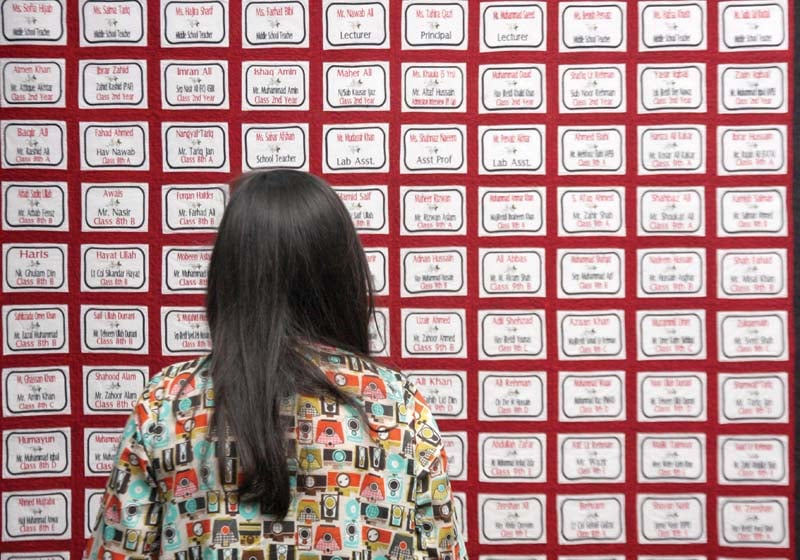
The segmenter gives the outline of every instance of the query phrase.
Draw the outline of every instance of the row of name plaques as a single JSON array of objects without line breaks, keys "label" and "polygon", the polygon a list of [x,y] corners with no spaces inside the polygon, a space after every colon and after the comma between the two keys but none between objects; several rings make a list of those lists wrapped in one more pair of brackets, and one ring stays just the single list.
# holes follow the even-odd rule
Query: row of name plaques
[{"label": "row of name plaques", "polygon": [[[547,450],[547,436],[543,433],[482,433],[478,437],[478,468],[480,482],[542,483],[547,481],[548,454],[557,456],[558,484],[603,483],[624,483],[630,475],[625,472],[626,438],[624,433],[559,433],[554,442],[558,450]],[[636,437],[634,454],[637,460],[637,483],[703,483],[707,482],[706,435],[702,433],[655,433],[639,432]],[[718,470],[717,479],[720,485],[788,485],[788,435],[754,435],[726,435],[717,437]],[[6,455],[3,465],[3,478],[54,477],[69,475],[71,468],[71,431],[68,427],[41,429],[14,429],[2,431],[4,447],[15,451]],[[83,428],[84,476],[103,476],[111,473],[122,429]],[[446,432],[442,434],[448,457],[448,476],[454,480],[466,480],[467,437],[465,432]],[[179,448],[164,457],[164,465],[181,467],[191,460],[191,451]]]},{"label": "row of name plaques", "polygon": [[[545,236],[547,232],[547,196],[556,197],[557,236],[595,236],[625,237],[629,228],[626,218],[626,196],[635,198],[636,236],[659,236],[703,237],[711,233],[707,229],[706,188],[701,186],[641,186],[634,189],[617,186],[595,187],[481,187],[477,188],[476,218],[479,236]],[[334,185],[335,190],[347,208],[357,230],[363,234],[390,234],[390,206],[398,208],[400,234],[406,236],[467,235],[467,189],[464,185],[400,186],[396,195],[385,185],[343,187]],[[786,186],[718,186],[713,189],[717,237],[785,237],[787,233]],[[0,185],[0,227],[6,231],[69,231],[70,189],[66,182],[3,181]],[[149,232],[149,198],[155,190],[147,183],[80,183],[81,232]],[[161,230],[164,234],[216,232],[228,200],[228,184],[173,184],[160,187]]]},{"label": "row of name plaques", "polygon": [[[571,494],[500,494],[478,493],[477,498],[478,541],[482,544],[548,544],[546,521],[547,508],[554,508],[557,522],[557,541],[559,545],[635,543],[646,545],[689,545],[716,541],[722,547],[788,548],[789,506],[787,497],[771,496],[747,497],[725,494],[711,498],[705,493],[686,492],[678,494],[644,493],[629,496],[617,493]],[[70,539],[73,523],[82,523],[87,537],[104,493],[99,489],[88,489],[83,492],[84,520],[71,519],[73,492],[69,489],[2,492],[4,519],[2,541],[29,541],[43,538]],[[238,510],[234,497],[211,491],[206,500],[219,512],[233,514]],[[468,541],[464,492],[454,492],[455,509],[464,537]],[[48,558],[68,560],[68,553],[35,554],[3,553],[3,559]],[[707,510],[715,502],[717,507],[716,523],[718,536],[712,540],[707,525]],[[635,527],[627,527],[625,517],[626,499],[634,502],[636,514]],[[583,559],[625,560],[623,555],[578,556]],[[705,556],[682,556],[683,560],[702,560]],[[638,560],[650,560],[664,556],[638,556]],[[531,555],[535,560],[546,560],[546,555]],[[508,557],[481,555],[487,559]]]},{"label": "row of name plaques", "polygon": [[[636,249],[636,296],[642,298],[706,297],[712,290],[707,289],[706,248]],[[715,295],[720,298],[785,298],[787,294],[787,249],[716,249],[717,282]],[[626,298],[625,249],[580,248],[556,250],[557,298]],[[545,297],[545,248],[480,248],[478,252],[479,297]],[[81,292],[145,292],[149,290],[149,246],[145,244],[118,245],[84,244],[80,246]],[[468,295],[467,249],[462,247],[400,249],[400,294],[404,297]],[[3,292],[68,292],[68,246],[64,244],[25,244],[3,243],[2,248]],[[212,251],[211,246],[163,246],[161,253],[161,292],[204,294],[207,287],[207,273]],[[386,248],[366,248],[376,296],[388,294],[389,265]]]},{"label": "row of name plaques", "polygon": [[[698,61],[691,63],[641,63],[636,66],[636,110],[640,115],[667,112],[708,113],[708,97],[715,95],[707,83],[707,63]],[[787,62],[763,64],[717,64],[717,112],[722,113],[787,113]],[[78,66],[78,107],[82,109],[148,108],[147,60],[81,59]],[[547,113],[547,72],[544,64],[486,64],[470,70],[478,73],[478,113]],[[556,83],[559,112],[563,114],[586,112],[626,113],[626,63],[614,64],[560,64],[553,79]],[[160,60],[161,109],[229,109],[229,69],[227,60],[165,60]],[[241,108],[245,111],[270,110],[309,110],[309,61],[247,61],[241,63]],[[322,63],[322,109],[326,111],[390,111],[389,61]],[[401,110],[405,112],[466,112],[467,63],[401,63]],[[65,81],[67,72],[65,59],[21,59],[0,59],[3,85],[0,107],[66,107]]]},{"label": "row of name plaques", "polygon": [[[704,360],[709,357],[706,336],[716,335],[716,358],[722,362],[765,361],[786,361],[789,355],[787,310],[719,311],[710,319],[705,309],[637,310],[635,314],[635,331],[627,332],[625,325],[625,311],[614,309],[598,310],[558,310],[554,316],[557,346],[558,360],[621,360],[635,358],[639,360]],[[547,351],[545,310],[484,309],[477,311],[477,358],[482,360],[551,359]],[[11,304],[2,306],[3,336],[3,355],[44,354],[64,354],[69,350],[68,305]],[[467,358],[466,310],[456,308],[404,308],[400,312],[402,358]],[[82,352],[148,354],[148,306],[80,305],[80,346]],[[209,350],[210,340],[203,307],[165,307],[160,307],[161,350],[164,355],[198,354]],[[389,355],[389,308],[379,307],[371,324],[371,348],[376,355]]]},{"label": "row of name plaques", "polygon": [[[478,384],[477,416],[479,420],[489,422],[548,421],[548,381],[557,387],[557,421],[562,422],[615,422],[627,420],[632,416],[640,423],[717,421],[722,424],[786,424],[789,418],[788,381],[787,372],[747,373],[716,373],[713,377],[716,382],[718,411],[709,411],[708,375],[701,371],[641,371],[636,374],[613,370],[591,371],[478,371],[474,380],[469,380],[466,370],[421,370],[407,369],[409,377],[425,394],[432,411],[439,420],[463,420],[476,413],[468,413],[468,384]],[[70,378],[70,367],[56,365],[44,367],[9,367],[2,370],[4,392],[3,417],[69,415],[72,411],[70,384],[75,377],[82,377],[82,412],[86,415],[128,415],[151,373],[147,366],[108,366],[84,365],[81,373]],[[466,439],[460,445],[453,444],[452,474],[461,480],[465,472],[459,457],[466,457]],[[634,403],[635,413],[630,412],[626,403],[626,386],[634,382]],[[662,470],[663,477],[686,481],[697,480]],[[696,446],[688,445],[683,449],[703,455],[699,440]],[[773,483],[786,483],[786,469],[781,474]],[[30,469],[7,469],[17,475],[25,475]],[[677,446],[664,445],[661,451],[676,450]],[[648,480],[660,478],[652,474],[639,479]],[[729,477],[741,483],[747,477]],[[7,461],[15,460],[13,456],[6,456]],[[618,445],[615,452],[625,447]],[[750,476],[756,476],[754,467]]]},{"label": "row of name plaques", "polygon": [[[542,51],[547,49],[548,10],[557,10],[557,47],[561,53],[595,51],[622,52],[634,47],[640,51],[679,50],[705,50],[709,48],[708,26],[717,26],[719,51],[766,50],[786,50],[788,46],[788,0],[719,1],[717,5],[718,21],[710,21],[708,1],[642,1],[633,6],[621,1],[585,2],[468,2],[464,0],[412,0],[401,2],[401,49],[406,50],[466,50],[469,45],[469,11],[479,11],[478,39],[480,52],[512,50]],[[143,0],[79,0],[79,42],[82,47],[123,46],[147,46],[148,20],[159,27],[161,48],[197,47],[230,47],[230,0],[164,0],[149,3]],[[323,49],[390,49],[390,1],[323,0],[320,34]],[[243,48],[309,48],[309,0],[284,1],[244,0],[241,5],[241,39]],[[3,4],[0,44],[29,44],[68,45],[66,0],[6,0]],[[628,18],[635,20],[638,37],[628,39]]]},{"label": "row of name plaques", "polygon": [[[322,170],[324,174],[347,173],[388,173],[395,164],[401,173],[467,173],[467,126],[463,124],[443,125],[401,125],[399,159],[390,165],[389,148],[389,125],[385,122],[345,125],[322,125]],[[713,168],[719,176],[785,174],[787,170],[787,126],[777,125],[713,126],[717,156]],[[635,171],[639,175],[666,174],[701,174],[707,172],[706,149],[709,126],[699,125],[641,125],[636,127]],[[624,175],[626,171],[626,127],[622,125],[601,126],[557,126],[558,175]],[[165,172],[230,172],[229,123],[186,123],[166,122],[161,124],[161,162]],[[145,122],[80,122],[80,170],[150,170],[149,124]],[[478,174],[546,174],[546,125],[505,125],[501,126],[477,126]],[[0,164],[3,169],[67,169],[67,130],[65,121],[0,121],[0,132],[4,147]],[[277,168],[309,170],[309,124],[243,124],[241,129],[242,163],[243,170]]]}]

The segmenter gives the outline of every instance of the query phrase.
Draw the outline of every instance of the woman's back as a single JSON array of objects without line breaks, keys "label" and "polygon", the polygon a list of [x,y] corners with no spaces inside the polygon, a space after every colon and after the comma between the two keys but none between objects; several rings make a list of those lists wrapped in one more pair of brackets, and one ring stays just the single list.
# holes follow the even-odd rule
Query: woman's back
[{"label": "woman's back", "polygon": [[332,398],[301,396],[284,401],[280,413],[287,426],[285,438],[293,502],[285,519],[263,513],[259,503],[239,500],[237,488],[241,477],[235,439],[224,445],[224,467],[220,467],[215,454],[215,437],[208,432],[214,410],[214,390],[207,356],[167,367],[151,380],[125,429],[116,466],[112,472],[97,521],[98,527],[86,550],[92,559],[150,555],[187,560],[304,560],[343,558],[353,559],[433,557],[456,558],[467,556],[454,515],[452,496],[446,474],[446,460],[435,421],[425,401],[403,374],[338,348],[312,343],[302,351],[337,387],[363,404],[363,409]]}]

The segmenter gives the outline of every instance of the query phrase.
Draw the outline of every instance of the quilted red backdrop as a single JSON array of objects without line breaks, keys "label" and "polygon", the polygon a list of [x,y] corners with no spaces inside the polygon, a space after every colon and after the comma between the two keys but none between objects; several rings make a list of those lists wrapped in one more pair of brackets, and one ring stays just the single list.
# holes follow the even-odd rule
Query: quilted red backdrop
[{"label": "quilted red backdrop", "polygon": [[472,556],[794,558],[794,353],[792,268],[793,2],[785,0],[695,1],[530,1],[2,0],[0,133],[2,186],[2,536],[3,559],[79,557],[123,423],[146,378],[164,366],[208,349],[201,298],[210,246],[229,193],[224,183],[248,168],[290,167],[322,174],[339,192],[364,238],[379,291],[374,350],[416,378],[446,431],[450,467]]}]

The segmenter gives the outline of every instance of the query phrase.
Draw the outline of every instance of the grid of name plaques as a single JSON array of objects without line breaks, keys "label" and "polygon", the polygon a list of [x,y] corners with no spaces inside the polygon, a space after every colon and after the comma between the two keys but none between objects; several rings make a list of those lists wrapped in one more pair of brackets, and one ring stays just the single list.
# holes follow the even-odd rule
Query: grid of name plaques
[{"label": "grid of name plaques", "polygon": [[[113,461],[124,422],[147,379],[164,366],[209,351],[203,300],[210,250],[228,199],[230,179],[249,169],[291,168],[322,174],[339,193],[362,237],[374,279],[377,314],[370,333],[374,354],[407,372],[422,389],[443,430],[460,521],[472,558],[603,559],[794,558],[794,461],[791,165],[794,2],[786,0],[692,1],[214,0],[1,0],[0,111],[2,337],[2,559],[78,560]],[[343,543],[335,558],[352,557]]]}]

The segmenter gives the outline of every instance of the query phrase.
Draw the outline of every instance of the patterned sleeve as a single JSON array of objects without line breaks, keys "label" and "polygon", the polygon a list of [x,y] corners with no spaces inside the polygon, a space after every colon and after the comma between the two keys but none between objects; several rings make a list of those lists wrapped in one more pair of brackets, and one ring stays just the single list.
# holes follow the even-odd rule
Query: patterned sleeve
[{"label": "patterned sleeve", "polygon": [[138,400],[124,428],[113,467],[106,486],[92,530],[83,554],[83,560],[112,560],[158,558],[160,551],[160,530],[162,519],[161,493],[157,483],[149,453],[146,448],[146,434],[153,433],[153,427],[157,425],[150,402],[154,394],[154,388],[160,377],[155,376]]},{"label": "patterned sleeve", "polygon": [[467,560],[467,552],[456,513],[453,493],[447,473],[447,459],[439,429],[431,411],[422,394],[409,381],[408,390],[413,396],[414,415],[413,432],[415,443],[415,470],[416,485],[415,502],[415,521],[419,544],[418,548],[422,558],[432,558],[446,560]]}]

